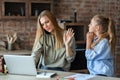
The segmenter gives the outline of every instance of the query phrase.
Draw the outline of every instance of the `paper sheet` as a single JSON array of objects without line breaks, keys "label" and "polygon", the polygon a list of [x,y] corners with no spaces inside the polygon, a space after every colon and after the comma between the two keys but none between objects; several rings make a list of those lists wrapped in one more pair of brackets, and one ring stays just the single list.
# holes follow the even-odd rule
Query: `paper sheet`
[{"label": "paper sheet", "polygon": [[95,77],[95,75],[83,74],[75,74],[73,75],[72,75],[64,77],[65,78],[71,78],[72,77],[76,80],[85,80]]}]

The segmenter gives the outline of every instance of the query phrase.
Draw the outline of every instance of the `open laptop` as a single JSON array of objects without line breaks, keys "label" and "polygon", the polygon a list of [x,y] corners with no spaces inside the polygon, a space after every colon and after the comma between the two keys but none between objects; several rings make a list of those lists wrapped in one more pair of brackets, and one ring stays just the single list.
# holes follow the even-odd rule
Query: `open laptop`
[{"label": "open laptop", "polygon": [[16,74],[29,75],[37,75],[37,70],[36,69],[34,60],[32,56],[18,55],[3,55],[3,57],[4,57],[8,72],[8,73],[12,74]]}]

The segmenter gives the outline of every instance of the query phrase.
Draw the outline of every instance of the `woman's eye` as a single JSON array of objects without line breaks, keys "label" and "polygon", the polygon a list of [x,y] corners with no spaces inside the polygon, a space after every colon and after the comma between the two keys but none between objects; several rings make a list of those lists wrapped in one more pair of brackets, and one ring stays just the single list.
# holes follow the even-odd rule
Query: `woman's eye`
[{"label": "woman's eye", "polygon": [[49,23],[49,21],[44,22],[47,23]]},{"label": "woman's eye", "polygon": [[42,27],[44,24],[41,24]]}]

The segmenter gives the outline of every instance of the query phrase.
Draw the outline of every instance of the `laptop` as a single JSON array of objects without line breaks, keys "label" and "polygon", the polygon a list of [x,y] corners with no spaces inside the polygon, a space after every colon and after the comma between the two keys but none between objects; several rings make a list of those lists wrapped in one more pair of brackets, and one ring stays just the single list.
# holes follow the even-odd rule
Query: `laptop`
[{"label": "laptop", "polygon": [[3,55],[3,56],[5,60],[6,65],[8,72],[8,73],[13,74],[27,75],[37,75],[37,72],[34,60],[32,56],[20,55]]}]

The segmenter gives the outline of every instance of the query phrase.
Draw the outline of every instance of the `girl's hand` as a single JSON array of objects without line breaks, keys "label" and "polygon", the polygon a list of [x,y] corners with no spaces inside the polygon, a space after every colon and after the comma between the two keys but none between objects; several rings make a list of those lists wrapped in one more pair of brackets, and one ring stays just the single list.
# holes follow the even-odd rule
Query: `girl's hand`
[{"label": "girl's hand", "polygon": [[67,30],[68,31],[64,33],[63,38],[64,44],[67,46],[74,35],[72,28],[71,28]]},{"label": "girl's hand", "polygon": [[86,36],[86,40],[87,38],[86,43],[86,49],[90,49],[93,42],[93,41],[95,34],[92,32],[88,32]]},{"label": "girl's hand", "polygon": [[69,80],[75,80],[75,78],[71,78],[73,77],[69,78],[67,79]]},{"label": "girl's hand", "polygon": [[92,32],[88,32],[86,36],[87,41],[92,42],[94,38],[94,33]]}]

